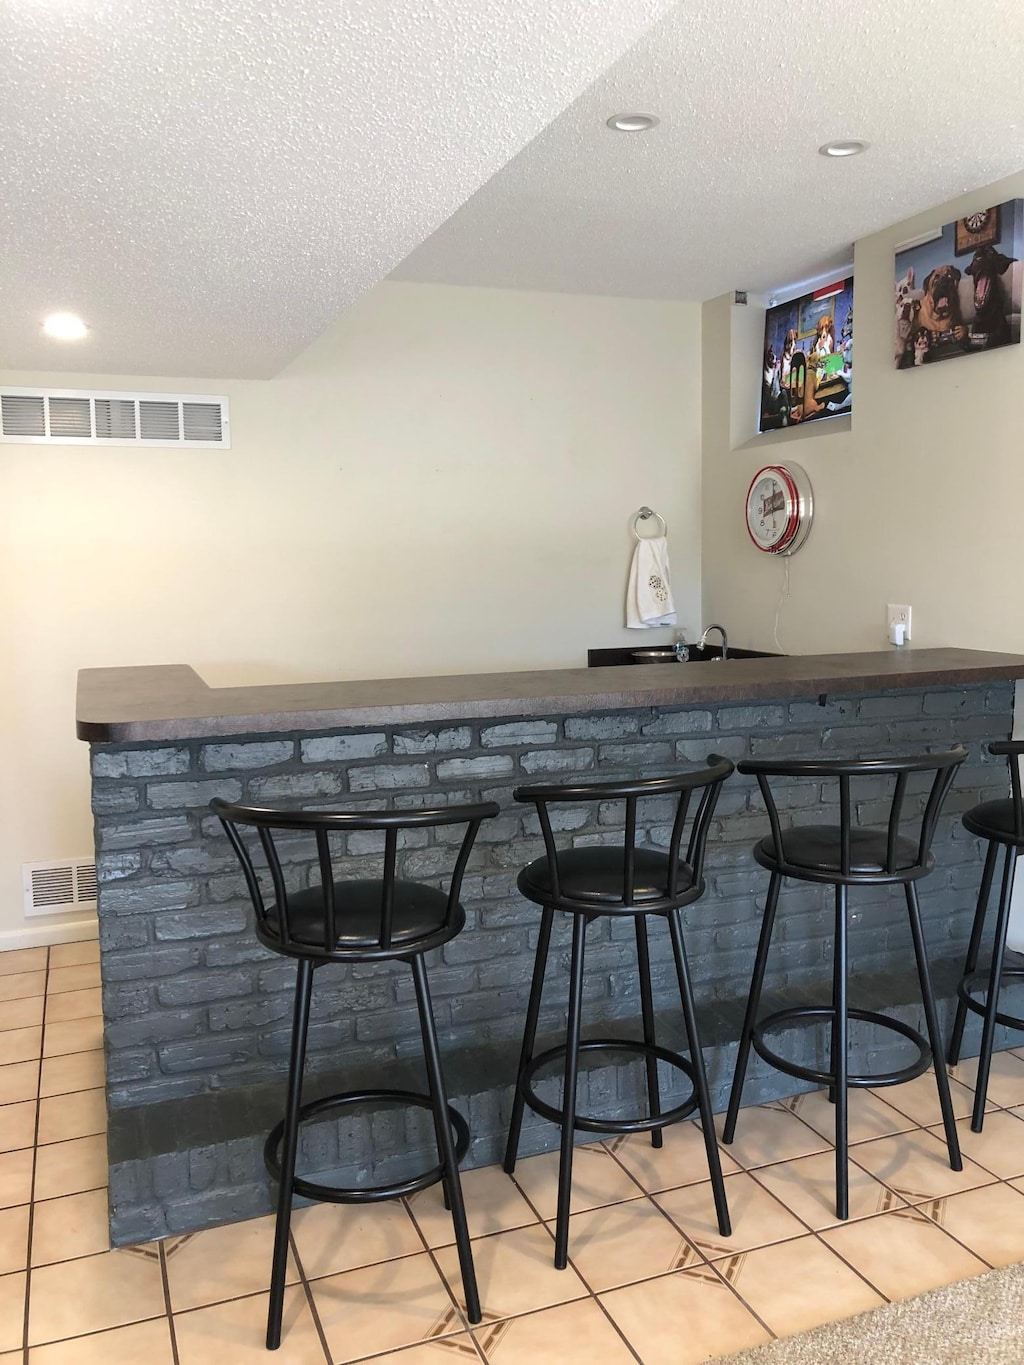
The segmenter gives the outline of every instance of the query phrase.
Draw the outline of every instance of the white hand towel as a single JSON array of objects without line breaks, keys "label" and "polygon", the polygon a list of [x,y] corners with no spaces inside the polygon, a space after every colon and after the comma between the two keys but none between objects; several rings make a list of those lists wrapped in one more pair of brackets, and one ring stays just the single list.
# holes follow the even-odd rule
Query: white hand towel
[{"label": "white hand towel", "polygon": [[626,601],[626,626],[630,628],[647,628],[675,624],[676,614],[671,589],[667,537],[644,537],[639,540],[635,548],[630,571]]}]

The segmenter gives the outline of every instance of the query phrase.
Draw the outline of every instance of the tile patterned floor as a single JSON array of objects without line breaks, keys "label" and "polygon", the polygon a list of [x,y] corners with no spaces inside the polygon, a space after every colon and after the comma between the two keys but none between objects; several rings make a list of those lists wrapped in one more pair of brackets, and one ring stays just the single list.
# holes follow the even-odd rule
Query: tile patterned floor
[{"label": "tile patterned floor", "polygon": [[[471,1329],[465,1318],[451,1225],[436,1187],[404,1202],[365,1207],[314,1206],[295,1215],[280,1365],[532,1365],[541,1361],[692,1365],[1024,1258],[1024,1049],[997,1055],[984,1134],[969,1132],[974,1064],[968,1060],[952,1073],[965,1170],[949,1171],[933,1082],[928,1076],[900,1088],[851,1095],[851,1218],[835,1220],[830,1106],[821,1092],[742,1112],[736,1142],[722,1154],[735,1235],[722,1239],[716,1226],[701,1133],[692,1122],[668,1130],[660,1152],[639,1136],[578,1148],[568,1269],[552,1267],[557,1160],[548,1154],[519,1162],[514,1183],[497,1167],[466,1172],[464,1181],[485,1320]],[[102,1055],[96,944],[83,943],[0,954],[0,1365],[242,1365],[268,1360],[263,1346],[272,1227],[269,1217],[114,1252],[107,1246]]]}]

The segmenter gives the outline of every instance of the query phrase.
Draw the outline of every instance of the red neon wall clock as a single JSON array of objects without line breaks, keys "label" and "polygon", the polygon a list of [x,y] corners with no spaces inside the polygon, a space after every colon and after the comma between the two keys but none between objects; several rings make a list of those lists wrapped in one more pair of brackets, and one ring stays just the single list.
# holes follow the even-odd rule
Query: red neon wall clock
[{"label": "red neon wall clock", "polygon": [[764,466],[753,478],[746,496],[746,519],[748,532],[754,545],[763,552],[778,555],[792,555],[803,545],[810,531],[813,520],[813,495],[808,475],[798,464]]}]

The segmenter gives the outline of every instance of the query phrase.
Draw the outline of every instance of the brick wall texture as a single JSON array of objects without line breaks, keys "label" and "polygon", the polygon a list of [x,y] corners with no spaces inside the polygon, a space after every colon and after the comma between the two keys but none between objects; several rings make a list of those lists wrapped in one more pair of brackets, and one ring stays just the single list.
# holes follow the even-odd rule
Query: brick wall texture
[{"label": "brick wall texture", "polygon": [[[510,795],[521,782],[662,774],[708,756],[895,756],[964,743],[969,750],[939,825],[933,873],[920,887],[930,953],[947,998],[966,942],[980,875],[981,847],[959,824],[963,809],[1007,792],[1006,764],[983,753],[984,742],[1010,736],[1013,690],[1008,683],[963,688],[526,719],[134,745],[93,745],[92,766],[111,1135],[113,1227],[118,1242],[241,1216],[267,1206],[267,1182],[253,1156],[256,1138],[239,1119],[247,1093],[279,1094],[288,1045],[294,964],[260,947],[235,857],[207,805],[213,795],[244,802],[360,809],[409,808],[495,799],[502,813],[483,826],[463,885],[466,930],[427,960],[437,1023],[454,1095],[475,1130],[470,1163],[496,1160],[528,994],[539,911],[516,892],[517,870],[542,852],[535,815]],[[709,841],[706,896],[685,912],[686,935],[717,1106],[725,1097],[768,881],[750,853],[768,827],[755,782],[735,773],[723,791]],[[415,1001],[406,965],[327,966],[316,973],[307,1072],[312,1090],[355,1074],[383,1087],[420,1057]],[[899,890],[860,888],[851,893],[851,1003],[875,1007],[886,992],[908,1021],[920,1027],[904,901]],[[824,1000],[831,979],[831,889],[790,883],[784,889],[767,987],[772,999]],[[598,920],[588,930],[586,1030],[620,1018],[624,1035],[639,1030],[635,949],[631,922]],[[399,875],[444,887],[454,859],[453,830],[412,831],[401,846]],[[650,926],[654,991],[668,1046],[678,1045],[680,1031],[671,950],[665,925]],[[560,839],[578,846],[618,840],[621,808],[602,804],[562,810]],[[348,1124],[353,1151],[320,1151],[321,1164],[400,1161],[413,1138],[394,1118],[391,1149],[381,1136]],[[570,925],[557,923],[541,1032],[555,1034],[564,1015]],[[788,786],[782,797],[786,822],[817,821],[838,799],[829,786],[810,782]],[[377,835],[347,835],[343,875],[375,877],[382,866]],[[635,1067],[590,1077],[593,1100],[624,1110],[635,1091]],[[751,1072],[750,1101],[792,1092],[798,1084],[758,1064]],[[667,808],[653,801],[643,815],[644,839],[655,847],[668,842]],[[310,884],[312,850],[287,866],[292,886]],[[858,1042],[866,1058],[888,1058],[890,1041],[871,1035]],[[867,792],[856,815],[863,824],[877,817],[877,792]],[[554,1128],[533,1124],[534,1145],[553,1144]],[[188,1133],[174,1131],[180,1114],[189,1115]]]}]

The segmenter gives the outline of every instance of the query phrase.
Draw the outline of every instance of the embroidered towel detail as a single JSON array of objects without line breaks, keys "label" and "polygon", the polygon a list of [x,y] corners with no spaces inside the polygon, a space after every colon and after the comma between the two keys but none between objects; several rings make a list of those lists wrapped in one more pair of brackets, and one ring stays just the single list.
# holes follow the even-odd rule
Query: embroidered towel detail
[{"label": "embroidered towel detail", "polygon": [[630,628],[645,628],[676,624],[676,615],[671,588],[667,537],[640,538],[635,548],[631,565],[626,600],[626,626]]}]

